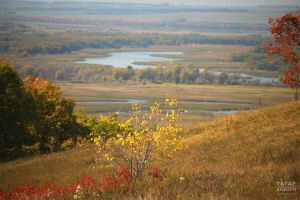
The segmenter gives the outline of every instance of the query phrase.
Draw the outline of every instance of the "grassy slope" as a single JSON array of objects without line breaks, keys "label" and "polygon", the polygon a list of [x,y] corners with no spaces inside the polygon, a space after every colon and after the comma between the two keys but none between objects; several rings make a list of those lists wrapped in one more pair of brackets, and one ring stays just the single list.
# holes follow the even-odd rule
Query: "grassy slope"
[{"label": "grassy slope", "polygon": [[[300,152],[300,102],[292,102],[268,108],[216,118],[210,121],[187,128],[184,140],[187,149],[177,154],[173,161],[167,161],[166,165],[169,169],[168,176],[165,180],[156,182],[146,181],[139,186],[139,193],[147,194],[148,199],[159,195],[159,199],[264,199],[297,199],[296,195],[280,196],[276,193],[276,181],[298,181],[298,194],[299,196]],[[72,183],[80,176],[90,174],[97,176],[100,172],[91,166],[93,159],[93,148],[89,147],[82,150],[72,150],[34,158],[21,160],[0,164],[0,187],[7,189],[16,185],[30,182],[35,183],[52,180],[64,184]],[[178,180],[184,176],[184,180]]]},{"label": "grassy slope", "polygon": [[[300,102],[292,102],[268,108],[256,110],[250,112],[217,118],[206,123],[202,123],[193,127],[188,131],[191,136],[185,139],[185,143],[188,148],[177,157],[177,162],[175,166],[177,173],[187,177],[183,187],[176,193],[183,194],[185,199],[189,197],[192,199],[199,195],[210,193],[211,196],[223,199],[227,197],[231,199],[276,199],[283,196],[277,196],[276,189],[276,181],[295,181],[299,183],[300,166]],[[295,199],[295,196],[290,196],[291,199]],[[299,184],[298,185],[298,196],[299,194]]]}]

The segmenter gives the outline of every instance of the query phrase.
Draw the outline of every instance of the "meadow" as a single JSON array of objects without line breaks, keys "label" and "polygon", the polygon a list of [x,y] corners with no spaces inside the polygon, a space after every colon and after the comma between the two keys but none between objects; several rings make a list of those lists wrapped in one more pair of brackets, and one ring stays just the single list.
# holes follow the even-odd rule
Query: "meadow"
[{"label": "meadow", "polygon": [[[106,192],[100,191],[103,198],[142,199],[272,199],[298,199],[298,193],[278,193],[278,182],[299,182],[299,143],[300,131],[299,117],[300,105],[298,101],[283,104],[232,115],[219,117],[203,123],[185,126],[183,136],[184,150],[178,152],[173,159],[167,160],[158,167],[165,170],[165,175],[160,178],[145,176],[142,181],[129,184],[125,189]],[[107,170],[99,169],[94,161],[95,146],[91,145],[82,147],[62,152],[25,159],[21,159],[10,162],[0,164],[0,188],[8,191],[17,186],[29,183],[40,185],[45,182],[50,181],[60,185],[65,185],[69,186],[81,177],[91,175],[98,180]],[[295,190],[299,190],[298,183]]]},{"label": "meadow", "polygon": [[141,104],[143,108],[147,107],[154,102],[160,102],[166,98],[176,98],[179,102],[181,107],[189,111],[185,117],[185,121],[190,123],[209,118],[222,114],[229,114],[233,112],[246,111],[250,109],[272,105],[278,103],[285,102],[293,98],[293,91],[287,88],[274,87],[244,86],[203,85],[149,84],[146,85],[134,83],[129,84],[115,83],[78,83],[62,82],[57,84],[62,88],[63,96],[71,97],[77,102],[76,109],[81,109],[90,114],[108,114],[117,113],[123,115],[129,112],[131,107],[130,100]]}]

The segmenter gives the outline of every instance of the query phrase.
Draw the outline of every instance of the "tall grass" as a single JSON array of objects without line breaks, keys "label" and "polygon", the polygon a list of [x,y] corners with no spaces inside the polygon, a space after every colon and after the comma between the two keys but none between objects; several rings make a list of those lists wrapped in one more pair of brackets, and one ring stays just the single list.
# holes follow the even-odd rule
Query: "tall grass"
[{"label": "tall grass", "polygon": [[293,102],[268,108],[217,118],[211,121],[193,126],[187,132],[190,136],[185,139],[186,146],[188,147],[185,152],[182,152],[173,163],[177,163],[177,167],[172,167],[174,174],[181,174],[187,177],[186,185],[187,191],[182,192],[188,197],[192,194],[198,197],[206,197],[209,192],[212,198],[247,199],[296,199],[296,195],[286,196],[280,196],[276,191],[276,182],[281,181],[294,181],[299,183],[300,165],[300,102]]},{"label": "tall grass", "polygon": [[[161,168],[167,168],[166,176],[155,179],[148,175],[142,180],[129,186],[129,189],[122,193],[110,193],[107,197],[113,199],[117,198],[130,199],[249,199],[299,199],[300,163],[300,101],[288,103],[228,116],[218,117],[212,120],[194,125],[185,126],[184,139],[185,149],[177,154],[174,158],[161,163]],[[80,177],[87,175],[101,176],[103,171],[95,166],[93,156],[95,150],[93,146],[87,146],[81,149],[75,149],[63,152],[0,164],[0,187],[7,190],[21,184],[30,183],[38,184],[49,181],[67,185],[73,182]],[[289,194],[279,194],[276,190],[278,181],[294,181],[298,183],[297,193]]]}]

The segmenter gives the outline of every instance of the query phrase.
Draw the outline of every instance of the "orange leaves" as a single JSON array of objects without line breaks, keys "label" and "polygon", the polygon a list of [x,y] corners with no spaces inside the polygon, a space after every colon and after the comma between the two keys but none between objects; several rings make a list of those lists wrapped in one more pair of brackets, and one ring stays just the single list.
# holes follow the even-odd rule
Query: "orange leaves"
[{"label": "orange leaves", "polygon": [[26,77],[24,81],[27,83],[25,84],[27,84],[33,87],[33,86],[35,87],[39,87],[44,86],[49,84],[49,81],[44,80],[39,77]]},{"label": "orange leaves", "polygon": [[[88,135],[86,128],[82,125],[77,123],[75,115],[73,115],[74,105],[73,100],[62,97],[60,88],[41,78],[37,77],[27,77],[23,82],[10,63],[0,59],[0,112],[4,114],[0,116],[0,123],[5,125],[1,131],[4,143],[0,145],[1,159],[6,159],[34,153],[31,151],[23,150],[23,146],[28,146],[40,153],[46,153],[60,150],[66,140],[72,139],[75,143],[77,136]],[[4,152],[7,152],[4,157]]]},{"label": "orange leaves", "polygon": [[273,18],[269,17],[268,22],[269,24],[273,24],[274,20]]},{"label": "orange leaves", "polygon": [[72,100],[63,98],[61,96],[62,93],[59,87],[52,85],[50,82],[39,77],[26,77],[24,81],[26,91],[31,94],[37,103],[39,103],[45,109],[47,105],[52,105],[53,109],[59,111],[64,110],[64,108],[70,106],[74,106]]},{"label": "orange leaves", "polygon": [[161,179],[166,177],[167,175],[167,170],[165,167],[164,169],[159,167],[160,166],[154,166],[149,173],[149,177],[150,175],[153,179],[156,178]]},{"label": "orange leaves", "polygon": [[9,200],[46,199],[103,199],[99,197],[106,192],[110,192],[112,191],[119,190],[128,186],[131,180],[131,174],[129,168],[126,166],[120,166],[115,172],[104,175],[101,176],[101,180],[96,179],[96,177],[92,176],[85,176],[78,179],[75,184],[69,186],[63,185],[59,186],[59,185],[52,182],[47,182],[40,184],[42,185],[29,184],[18,186],[9,191],[5,191],[0,188],[0,200],[11,199]]},{"label": "orange leaves", "polygon": [[72,99],[62,98],[62,93],[60,88],[41,78],[37,77],[27,77],[24,81],[25,89],[28,94],[32,97],[35,107],[36,117],[36,138],[42,138],[43,151],[47,152],[49,148],[53,150],[59,150],[62,142],[71,138],[75,138],[78,133],[79,129],[76,129],[80,126],[76,123],[76,119],[73,113],[74,107],[75,105]]},{"label": "orange leaves", "polygon": [[107,191],[116,189],[126,185],[130,182],[132,174],[131,174],[130,170],[127,166],[123,165],[125,166],[121,166],[117,169],[115,174],[107,174],[102,176],[102,179],[100,184],[100,188],[103,190],[107,190]]},{"label": "orange leaves", "polygon": [[128,166],[122,165],[124,166],[120,166],[117,170],[116,175],[117,173],[118,183],[121,185],[127,184],[131,178],[132,175]]},{"label": "orange leaves", "polygon": [[289,87],[294,88],[295,88],[299,86],[300,76],[299,78],[300,74],[300,66],[299,64],[285,71],[284,76],[283,82],[289,86]]},{"label": "orange leaves", "polygon": [[279,18],[275,19],[269,18],[270,30],[271,34],[272,34],[274,39],[274,43],[266,42],[266,46],[268,49],[270,55],[277,54],[278,54],[284,57],[289,63],[293,65],[299,62],[299,50],[297,47],[300,43],[300,11],[292,13],[288,13]]},{"label": "orange leaves", "polygon": [[[268,22],[270,25],[270,31],[274,39],[274,43],[268,41],[260,47],[268,49],[267,55],[270,56],[277,54],[284,58],[291,66],[290,68],[285,71],[283,81],[287,85],[292,88],[296,88],[297,89],[300,85],[300,72],[299,68],[300,64],[300,47],[299,49],[300,41],[300,10],[296,12],[287,13],[281,17],[277,18],[278,19],[269,18]],[[295,97],[297,100],[297,93]]]},{"label": "orange leaves", "polygon": [[38,95],[41,95],[46,96],[49,98],[60,98],[60,96],[62,93],[59,87],[52,85],[50,82],[39,77],[26,77],[24,81],[26,89]]},{"label": "orange leaves", "polygon": [[8,60],[4,59],[0,59],[0,66],[7,66],[7,65],[12,67],[12,65]]}]

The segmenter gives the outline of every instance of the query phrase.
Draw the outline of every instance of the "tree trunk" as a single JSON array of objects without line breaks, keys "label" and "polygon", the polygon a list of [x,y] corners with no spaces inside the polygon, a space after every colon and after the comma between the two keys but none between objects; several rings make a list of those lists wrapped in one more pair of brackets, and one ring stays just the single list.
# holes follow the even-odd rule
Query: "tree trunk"
[{"label": "tree trunk", "polygon": [[298,101],[298,89],[299,88],[295,87],[295,101]]}]

